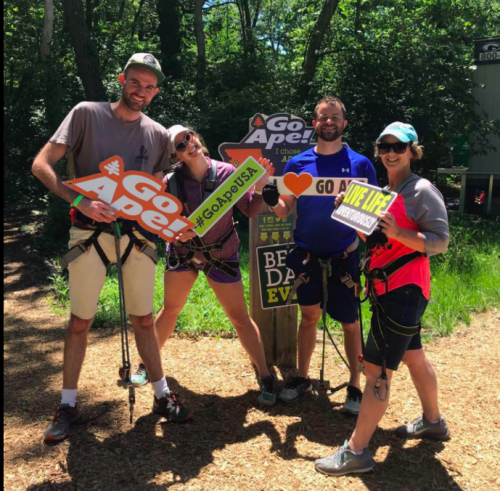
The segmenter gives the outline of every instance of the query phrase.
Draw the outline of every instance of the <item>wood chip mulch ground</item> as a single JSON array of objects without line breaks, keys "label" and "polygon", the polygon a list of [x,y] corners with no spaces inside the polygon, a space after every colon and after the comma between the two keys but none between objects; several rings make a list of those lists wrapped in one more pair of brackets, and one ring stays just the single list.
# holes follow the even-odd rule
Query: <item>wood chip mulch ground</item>
[{"label": "wood chip mulch ground", "polygon": [[[332,396],[329,407],[321,406],[312,396],[295,405],[281,405],[265,410],[257,406],[257,386],[254,371],[237,339],[202,338],[195,340],[173,336],[161,355],[171,384],[195,414],[194,422],[184,425],[168,424],[151,414],[152,392],[150,386],[137,390],[133,425],[129,424],[128,393],[118,382],[118,368],[121,364],[119,330],[111,328],[91,332],[78,398],[87,422],[74,428],[70,439],[54,447],[42,444],[42,435],[59,400],[62,380],[62,348],[65,319],[51,312],[47,299],[50,294],[44,262],[30,249],[29,236],[18,231],[24,217],[10,216],[4,228],[5,335],[4,350],[4,486],[5,490],[218,490],[375,490],[500,490],[500,392],[499,387],[500,313],[495,311],[475,316],[470,327],[462,326],[450,337],[435,340],[425,347],[439,377],[441,409],[451,429],[452,438],[449,442],[403,441],[393,435],[394,428],[417,417],[421,408],[407,370],[402,366],[393,381],[391,406],[369,446],[377,463],[375,470],[359,477],[330,478],[314,471],[314,459],[328,455],[351,434],[356,420],[340,413],[344,392]],[[348,374],[329,345],[326,372],[332,385],[346,380]],[[318,377],[320,365],[320,337],[311,369],[312,377]],[[281,381],[290,373],[275,371]]]}]

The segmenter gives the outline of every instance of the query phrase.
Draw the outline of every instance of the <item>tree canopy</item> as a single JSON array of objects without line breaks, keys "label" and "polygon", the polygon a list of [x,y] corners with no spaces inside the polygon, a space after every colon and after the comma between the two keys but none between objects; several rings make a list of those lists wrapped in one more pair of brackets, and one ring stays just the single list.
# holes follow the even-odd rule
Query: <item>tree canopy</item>
[{"label": "tree canopy", "polygon": [[4,132],[5,190],[13,200],[23,195],[43,199],[47,192],[31,177],[30,166],[36,154],[73,106],[83,100],[118,100],[120,89],[117,76],[133,52],[150,52],[159,58],[167,78],[147,114],[165,126],[183,122],[201,132],[212,155],[222,141],[239,141],[248,131],[248,120],[256,113],[289,112],[310,121],[316,102],[327,94],[339,97],[346,106],[349,123],[345,137],[352,148],[372,158],[373,142],[384,126],[397,119],[414,124],[426,151],[419,170],[424,173],[452,163],[451,146],[472,128],[486,133],[500,129],[486,114],[477,114],[472,96],[473,40],[500,34],[500,1],[484,0],[140,0],[46,0],[42,2],[11,0],[4,2]]}]

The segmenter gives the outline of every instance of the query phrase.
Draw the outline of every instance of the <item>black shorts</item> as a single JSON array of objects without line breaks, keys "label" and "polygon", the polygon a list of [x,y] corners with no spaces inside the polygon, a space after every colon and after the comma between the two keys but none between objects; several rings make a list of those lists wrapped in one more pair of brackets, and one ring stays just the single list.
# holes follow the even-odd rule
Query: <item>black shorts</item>
[{"label": "black shorts", "polygon": [[[340,278],[347,272],[357,284],[359,281],[359,255],[358,250],[354,250],[345,258],[341,257],[332,259],[332,273],[328,280],[328,298],[326,311],[331,318],[342,323],[354,323],[358,318],[358,302],[355,296],[355,287],[350,288],[341,282]],[[309,306],[319,304],[323,307],[322,269],[318,261],[313,258],[303,265],[307,257],[307,252],[301,249],[295,248],[287,257],[286,266],[293,270],[297,278],[302,272],[309,276],[309,281],[300,285],[297,291],[298,305]]]},{"label": "black shorts", "polygon": [[[394,321],[403,326],[414,326],[419,324],[427,306],[428,300],[424,296],[420,287],[413,285],[407,285],[391,291],[386,294],[378,296],[378,301],[382,306],[387,315]],[[412,336],[405,336],[397,333],[389,329],[386,329],[387,344],[386,361],[386,367],[396,371],[404,355],[407,350],[414,350],[422,348],[420,332]],[[368,336],[363,356],[365,360],[373,364],[380,366],[382,365],[382,351],[378,350],[373,337],[372,332],[378,321],[377,309],[372,309],[371,329]]]}]

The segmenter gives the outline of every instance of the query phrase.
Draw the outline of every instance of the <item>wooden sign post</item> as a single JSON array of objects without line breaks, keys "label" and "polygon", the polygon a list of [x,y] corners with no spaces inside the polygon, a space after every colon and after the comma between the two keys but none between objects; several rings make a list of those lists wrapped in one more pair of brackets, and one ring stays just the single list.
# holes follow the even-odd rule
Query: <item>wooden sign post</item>
[{"label": "wooden sign post", "polygon": [[[274,244],[289,244],[293,242],[293,230],[295,226],[295,212],[286,220],[281,220],[264,204],[258,216],[250,221],[249,253],[250,257],[250,314],[259,327],[262,337],[267,361],[270,366],[297,368],[297,322],[298,314],[296,305],[282,306],[284,293],[290,285],[286,284],[276,285],[276,290],[272,292],[271,304],[275,301],[281,305],[275,308],[266,305],[263,309],[262,294],[271,295],[271,293],[261,291],[257,257],[257,248]],[[275,176],[282,176],[286,164],[290,158],[303,152],[313,146],[310,141],[314,131],[314,127],[308,127],[302,119],[282,113],[268,116],[257,114],[250,120],[250,130],[240,143],[224,143],[219,146],[219,153],[224,161],[231,163],[237,167],[250,156],[256,159],[261,157],[270,159],[275,168]],[[287,283],[285,274],[282,280]]]}]

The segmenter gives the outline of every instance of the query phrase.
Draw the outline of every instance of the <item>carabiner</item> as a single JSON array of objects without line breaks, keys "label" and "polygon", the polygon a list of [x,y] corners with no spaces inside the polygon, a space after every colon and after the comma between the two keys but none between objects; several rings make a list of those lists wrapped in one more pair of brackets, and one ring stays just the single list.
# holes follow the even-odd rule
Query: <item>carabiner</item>
[{"label": "carabiner", "polygon": [[[387,398],[389,391],[389,386],[387,378],[387,376],[382,375],[382,376],[378,378],[375,384],[374,391],[374,393],[376,397],[380,402],[384,402]],[[385,388],[386,392],[384,397],[381,397],[378,391],[381,385],[381,380],[385,380]]]}]

